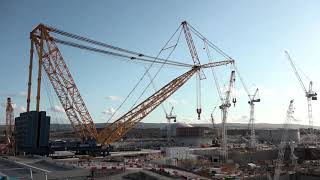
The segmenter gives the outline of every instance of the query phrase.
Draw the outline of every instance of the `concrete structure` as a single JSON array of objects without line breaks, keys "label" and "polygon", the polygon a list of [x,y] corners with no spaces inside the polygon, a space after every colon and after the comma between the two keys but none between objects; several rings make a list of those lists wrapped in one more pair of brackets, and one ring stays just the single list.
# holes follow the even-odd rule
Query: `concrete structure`
[{"label": "concrete structure", "polygon": [[[177,128],[189,127],[193,127],[192,125],[184,123],[178,122],[180,123],[171,123],[170,125],[171,129],[170,127],[171,133],[171,137],[175,137],[176,136],[176,132]],[[161,128],[161,135],[162,137],[166,137],[167,135],[167,126],[169,125],[164,126],[166,127]]]},{"label": "concrete structure", "polygon": [[166,148],[165,150],[166,156],[173,159],[177,159],[179,160],[184,159],[188,159],[190,154],[189,153],[189,148],[187,147],[169,147],[171,148]]},{"label": "concrete structure", "polygon": [[[265,142],[277,145],[278,144],[280,143],[282,137],[283,131],[283,129],[256,129],[255,132],[257,141],[260,142]],[[289,141],[293,141],[297,143],[301,142],[300,141],[300,133],[299,129],[289,129],[288,131],[288,135]],[[250,135],[250,131],[247,129],[229,129],[227,132],[228,136],[234,136],[239,135],[244,136],[248,136]]]},{"label": "concrete structure", "polygon": [[[280,144],[283,132],[283,129],[278,129],[268,130],[260,129],[255,131],[258,141],[263,142],[269,142],[276,145],[279,144]],[[289,129],[288,132],[288,141],[293,141],[297,143],[301,142],[300,141],[300,133],[299,129]]]},{"label": "concrete structure", "polygon": [[127,139],[134,138],[138,138],[142,139],[147,138],[159,138],[161,137],[160,128],[150,128],[144,129],[138,128],[134,128],[130,130],[124,137],[125,138],[129,138]]},{"label": "concrete structure", "polygon": [[50,117],[46,115],[45,111],[38,112],[34,111],[22,113],[21,112],[20,116],[15,118],[15,130],[16,148],[18,153],[22,154],[26,153],[27,154],[38,154],[42,155],[44,154],[48,154],[49,137],[50,127]]},{"label": "concrete structure", "polygon": [[211,145],[212,143],[213,136],[212,133],[212,129],[211,129],[207,127],[178,127],[180,128],[176,128],[176,135],[175,142],[179,145],[183,146],[196,147]]}]

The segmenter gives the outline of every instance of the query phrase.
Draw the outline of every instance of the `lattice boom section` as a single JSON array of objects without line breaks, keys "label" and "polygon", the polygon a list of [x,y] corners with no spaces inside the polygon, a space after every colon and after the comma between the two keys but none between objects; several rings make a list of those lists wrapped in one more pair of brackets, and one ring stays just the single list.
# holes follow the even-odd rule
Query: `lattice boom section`
[{"label": "lattice boom section", "polygon": [[132,128],[145,117],[169,97],[178,89],[183,85],[184,85],[187,80],[190,79],[199,68],[195,68],[180,76],[169,83],[150,97],[120,118],[100,132],[99,137],[100,137],[99,142],[105,145],[116,141],[120,139]]},{"label": "lattice boom section", "polygon": [[84,126],[86,126],[86,133],[90,133],[89,134],[85,136],[90,136],[96,138],[97,138],[97,133],[96,128],[93,122],[93,120],[88,110],[85,105],[84,100],[83,100],[70,72],[58,48],[54,42],[49,40],[53,38],[51,38],[47,32],[46,37],[47,41],[46,41],[49,51],[49,58],[51,59],[56,70],[57,75],[59,76],[63,83],[63,85],[71,100],[72,100],[72,104],[71,108],[73,108],[76,110],[80,117]]},{"label": "lattice boom section", "polygon": [[[80,138],[84,138],[85,136],[83,127],[75,110],[72,105],[72,103],[67,93],[64,85],[57,73],[57,71],[53,64],[52,60],[48,57],[49,52],[46,52],[46,49],[42,49],[44,50],[44,55],[42,59],[42,65],[54,89],[65,111],[68,118],[69,119],[74,130],[79,136]],[[40,51],[40,44],[37,39],[33,39],[34,42],[38,52]]]}]

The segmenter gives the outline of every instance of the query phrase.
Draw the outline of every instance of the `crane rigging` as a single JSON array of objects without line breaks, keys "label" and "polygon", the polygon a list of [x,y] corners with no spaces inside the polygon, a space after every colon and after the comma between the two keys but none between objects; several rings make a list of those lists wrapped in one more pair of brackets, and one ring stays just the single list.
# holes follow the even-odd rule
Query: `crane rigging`
[{"label": "crane rigging", "polygon": [[288,52],[286,50],[285,53],[289,62],[303,90],[307,99],[308,105],[308,115],[309,125],[310,135],[309,133],[310,138],[313,138],[314,133],[313,130],[313,125],[312,108],[312,100],[317,100],[317,93],[312,90],[312,87],[313,83],[311,80],[309,83],[309,89],[307,90],[296,68]]},{"label": "crane rigging", "polygon": [[[40,107],[40,97],[42,70],[43,68],[49,79],[58,97],[75,132],[81,139],[92,138],[103,145],[107,145],[120,139],[139,122],[187,82],[195,73],[202,71],[202,69],[225,65],[235,63],[232,59],[216,62],[209,63],[204,65],[198,64],[192,65],[170,61],[162,60],[131,51],[116,47],[106,44],[61,31],[54,28],[39,24],[30,34],[31,46],[28,84],[27,111],[29,112],[30,108],[31,86],[34,46],[38,55],[38,77],[36,110],[39,111]],[[155,63],[172,65],[180,67],[189,67],[191,70],[174,79],[141,103],[133,108],[128,112],[112,123],[106,126],[103,130],[98,133],[93,120],[83,100],[72,76],[56,43],[60,42],[51,33],[56,33],[81,41],[98,46],[119,51],[122,53],[115,53],[108,50],[99,49],[86,45],[87,48],[79,44],[78,48],[109,55],[141,61],[145,62],[146,58],[150,62]],[[64,44],[74,47],[73,44]],[[130,56],[123,54],[131,54]]]}]

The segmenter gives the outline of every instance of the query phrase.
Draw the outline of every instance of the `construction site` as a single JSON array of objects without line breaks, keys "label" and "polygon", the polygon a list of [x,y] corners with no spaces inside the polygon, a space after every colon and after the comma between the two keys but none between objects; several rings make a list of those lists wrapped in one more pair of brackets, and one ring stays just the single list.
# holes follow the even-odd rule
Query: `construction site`
[{"label": "construction site", "polygon": [[[286,72],[295,79],[296,84],[307,103],[296,106],[295,96],[288,100],[278,124],[272,128],[257,124],[256,119],[260,117],[255,111],[266,98],[260,94],[259,81],[253,89],[247,83],[251,77],[244,77],[239,66],[242,63],[231,57],[238,55],[230,55],[200,32],[201,27],[182,21],[176,28],[172,26],[173,34],[165,34],[168,39],[157,55],[152,55],[114,45],[120,43],[107,43],[80,34],[86,34],[86,30],[78,29],[77,33],[70,32],[66,29],[40,22],[30,31],[29,44],[30,51],[24,53],[28,59],[28,73],[24,77],[26,93],[25,100],[26,110],[16,112],[15,96],[6,96],[4,111],[5,122],[1,125],[0,144],[0,180],[28,179],[37,180],[135,179],[158,180],[167,179],[200,179],[297,180],[320,180],[320,130],[314,124],[312,106],[317,100],[317,94],[313,87],[313,80],[305,81],[302,77],[304,73],[297,67],[295,58],[287,51],[283,51],[285,61],[291,72]],[[123,73],[127,81],[133,81],[133,87],[128,88],[121,84],[112,84],[128,95],[119,100],[117,108],[110,110],[108,118],[98,122],[96,117],[90,113],[93,108],[86,105],[93,93],[82,97],[80,91],[81,78],[87,78],[85,74],[74,73],[77,67],[73,64],[86,62],[66,61],[73,56],[67,52],[75,51],[83,57],[89,54],[115,59],[112,63],[125,63],[143,67],[139,77],[132,77]],[[177,112],[179,104],[173,102],[172,96],[179,93],[180,88],[191,86],[196,101],[186,105],[195,118],[190,122],[183,121],[184,115]],[[247,103],[245,112],[247,119],[242,123],[230,123],[233,109],[237,109],[239,101]],[[208,83],[212,83],[210,91],[218,100],[211,110],[209,118],[204,112],[204,101],[211,101],[203,92]],[[308,125],[298,126],[295,110],[301,106],[305,107]],[[160,72],[165,70],[178,68],[179,75],[168,81],[161,79]],[[63,114],[58,117],[47,108],[43,108],[49,102],[50,108],[55,106],[56,99]],[[180,46],[188,55],[185,60],[176,60],[175,52]],[[143,121],[158,109],[159,113],[153,116],[165,122],[145,122]],[[240,88],[248,99],[238,98]],[[62,124],[55,121],[61,116],[66,120]],[[88,74],[97,70],[88,68]],[[207,120],[207,123],[196,123],[201,120]],[[111,72],[103,72],[111,76]]]}]

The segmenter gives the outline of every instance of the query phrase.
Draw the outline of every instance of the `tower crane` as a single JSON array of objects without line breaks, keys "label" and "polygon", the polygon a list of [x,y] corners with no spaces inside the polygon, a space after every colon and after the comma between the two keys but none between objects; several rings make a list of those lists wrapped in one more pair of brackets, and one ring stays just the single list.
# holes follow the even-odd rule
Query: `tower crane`
[{"label": "tower crane", "polygon": [[217,106],[215,106],[210,116],[211,120],[213,133],[212,146],[217,147],[220,145],[219,140],[218,138],[219,134],[217,131],[216,125],[215,124],[215,120],[213,114]]},{"label": "tower crane", "polygon": [[256,144],[255,127],[255,103],[256,103],[261,101],[261,99],[257,97],[257,96],[259,89],[257,88],[253,94],[250,94],[249,90],[248,90],[247,86],[241,76],[240,72],[235,64],[233,64],[234,68],[236,71],[242,85],[249,99],[248,103],[250,106],[250,115],[249,120],[250,138],[250,147],[254,149],[255,147],[256,149]]},{"label": "tower crane", "polygon": [[[222,104],[218,107],[221,109],[222,115],[222,126],[221,133],[222,145],[221,143],[222,149],[222,155],[225,160],[227,160],[228,156],[227,141],[227,133],[226,126],[227,120],[228,110],[231,105],[230,100],[232,92],[234,87],[235,79],[235,71],[232,71],[231,73],[231,77],[230,77],[228,89],[225,95],[225,97],[223,97],[219,83],[215,72],[214,68],[211,68],[211,71],[213,75],[215,83],[218,93],[221,103]],[[213,61],[212,60],[210,52],[208,47],[208,43],[206,39],[203,39],[204,43],[204,47],[206,51],[208,58],[209,62]],[[235,105],[236,102],[236,98],[232,99],[232,100]]]},{"label": "tower crane", "polygon": [[[34,47],[38,55],[38,75],[36,111],[40,110],[40,104],[42,69],[43,68],[48,77],[69,120],[76,134],[83,140],[87,138],[92,138],[104,146],[112,143],[120,139],[139,122],[181,87],[196,73],[202,71],[202,69],[225,65],[235,63],[232,59],[204,64],[200,64],[192,65],[154,57],[117,47],[63,31],[40,23],[30,34],[31,43],[28,85],[27,108],[28,112],[30,109],[31,85]],[[108,125],[98,133],[93,120],[83,100],[70,72],[58,47],[57,43],[74,47],[89,51],[118,57],[134,61],[155,63],[183,67],[191,68],[190,70],[171,81],[159,90],[112,123]],[[59,35],[76,41],[76,42],[58,39],[53,34]]]},{"label": "tower crane", "polygon": [[256,102],[260,102],[260,98],[256,98],[258,91],[258,87],[255,92],[252,96],[249,96],[250,101],[249,99],[248,103],[250,106],[250,118],[249,122],[250,126],[250,133],[251,131],[250,138],[250,147],[252,148],[256,148],[256,144],[255,127],[255,121],[254,112],[255,108],[254,107]]},{"label": "tower crane", "polygon": [[167,112],[166,117],[168,123],[167,130],[167,142],[170,142],[171,136],[171,120],[173,120],[173,122],[177,122],[176,121],[177,116],[173,114],[174,106],[172,106],[172,107],[169,114]]},{"label": "tower crane", "polygon": [[7,154],[14,155],[15,153],[15,146],[14,129],[14,110],[12,104],[11,97],[7,98],[6,113],[6,128],[5,132],[6,140],[6,148]]},{"label": "tower crane", "polygon": [[[228,90],[226,92],[225,98],[223,102],[219,107],[221,109],[222,113],[222,155],[225,161],[226,160],[228,159],[227,137],[227,127],[226,125],[227,121],[228,109],[230,108],[231,104],[231,97],[234,86],[235,80],[235,71],[232,71],[231,74],[229,82]],[[235,103],[234,99],[233,102],[234,103]]]},{"label": "tower crane", "polygon": [[291,122],[293,119],[294,108],[293,105],[294,100],[291,100],[288,108],[284,124],[283,125],[283,133],[281,138],[281,142],[279,146],[278,158],[277,158],[275,170],[274,176],[274,180],[279,180],[279,179],[281,172],[281,167],[283,166],[285,150],[288,143],[288,131],[290,127],[291,123]]},{"label": "tower crane", "polygon": [[313,137],[313,124],[312,109],[312,105],[311,101],[313,100],[317,100],[317,94],[316,92],[312,90],[312,81],[309,82],[309,89],[307,90],[294,64],[292,59],[287,51],[285,51],[285,53],[289,62],[303,90],[307,99],[308,105],[308,118],[309,122],[310,134],[309,134],[312,139]]}]

